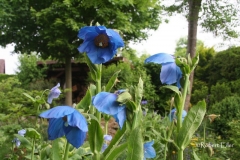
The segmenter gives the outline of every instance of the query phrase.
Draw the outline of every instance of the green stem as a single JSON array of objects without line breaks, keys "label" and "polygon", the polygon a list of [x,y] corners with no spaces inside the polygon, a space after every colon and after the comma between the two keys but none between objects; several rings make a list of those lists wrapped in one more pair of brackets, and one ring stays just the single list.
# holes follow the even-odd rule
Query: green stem
[{"label": "green stem", "polygon": [[204,126],[203,130],[204,128],[203,133],[203,137],[204,143],[205,145],[206,133],[206,122],[204,122]]},{"label": "green stem", "polygon": [[[182,112],[184,108],[186,97],[189,85],[189,76],[191,75],[187,74],[186,73],[185,80],[183,91],[181,102],[181,104],[177,114],[177,131],[179,135],[179,132],[182,126]],[[178,151],[178,160],[183,160],[183,149],[179,148]]]},{"label": "green stem", "polygon": [[[97,69],[98,68],[97,73],[97,77],[96,84],[97,82],[96,86],[97,84],[96,89],[96,94],[100,93],[101,91],[101,82],[102,68],[102,64],[98,65]],[[99,122],[101,122],[101,113],[96,110],[96,116]]]},{"label": "green stem", "polygon": [[109,121],[107,120],[105,120],[105,133],[107,136],[108,132],[108,125]]},{"label": "green stem", "polygon": [[182,126],[182,112],[184,108],[186,97],[189,85],[189,74],[187,74],[185,78],[185,82],[184,86],[183,91],[181,102],[181,104],[177,114],[177,131],[179,134],[179,131]]},{"label": "green stem", "polygon": [[178,151],[178,160],[183,160],[183,150],[181,149],[179,150]]},{"label": "green stem", "polygon": [[69,151],[70,143],[67,142],[65,149],[64,155],[64,159],[62,160],[68,160],[68,155]]},{"label": "green stem", "polygon": [[32,141],[32,149],[31,156],[31,160],[34,160],[34,156],[35,144],[35,136]]}]

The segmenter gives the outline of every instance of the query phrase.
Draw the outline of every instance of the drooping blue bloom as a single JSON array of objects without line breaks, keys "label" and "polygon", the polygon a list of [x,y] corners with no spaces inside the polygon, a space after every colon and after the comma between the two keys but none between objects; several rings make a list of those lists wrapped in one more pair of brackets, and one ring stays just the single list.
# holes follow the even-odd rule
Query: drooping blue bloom
[{"label": "drooping blue bloom", "polygon": [[[14,138],[14,140],[12,142],[16,144],[17,147],[19,147],[21,143],[19,139],[18,138]],[[25,133],[26,135],[26,130],[24,129],[20,130],[18,132],[19,135],[24,137]]]},{"label": "drooping blue bloom", "polygon": [[77,110],[69,106],[58,106],[44,112],[40,114],[40,117],[49,119],[48,136],[48,140],[53,140],[60,137],[65,136],[68,142],[74,146],[74,147],[78,148],[83,144],[86,137],[86,132],[87,134],[88,130],[87,122],[84,116]]},{"label": "drooping blue bloom", "polygon": [[[172,109],[169,115],[170,121],[175,120],[177,120],[176,112],[177,112],[176,108],[175,108],[173,109]],[[187,113],[184,109],[182,112],[182,121],[183,121],[187,114]]]},{"label": "drooping blue bloom", "polygon": [[49,91],[51,92],[49,93],[47,102],[50,104],[51,104],[53,99],[56,98],[58,98],[61,92],[59,88],[60,87],[60,83],[59,83]]},{"label": "drooping blue bloom", "polygon": [[143,160],[146,160],[146,158],[152,158],[156,157],[156,153],[154,148],[152,146],[154,143],[154,141],[149,141],[151,142],[146,142],[144,145],[144,156]]},{"label": "drooping blue bloom", "polygon": [[116,101],[118,97],[118,93],[119,93],[123,90],[120,90],[114,93],[104,92],[102,92],[98,93],[97,95],[93,97],[92,102],[92,103],[96,108],[98,111],[109,115],[113,116],[118,124],[120,124],[119,125],[121,129],[126,119],[126,109],[125,105],[121,105],[120,103]]},{"label": "drooping blue bloom", "polygon": [[110,135],[104,135],[104,139],[105,141],[102,147],[101,152],[104,152],[108,146],[108,144],[106,144],[112,140],[112,136]]},{"label": "drooping blue bloom", "polygon": [[105,63],[106,62],[113,58],[113,56],[117,53],[117,49],[124,46],[124,43],[120,35],[115,31],[111,29],[107,29],[105,26],[87,26],[80,29],[78,35],[79,38],[84,40],[84,42],[78,48],[79,52],[82,53],[86,52],[88,56],[92,63],[97,64]]},{"label": "drooping blue bloom", "polygon": [[161,79],[162,84],[168,84],[168,85],[172,84],[177,83],[178,88],[181,88],[180,81],[180,80],[182,77],[182,73],[179,67],[176,65],[174,57],[172,55],[164,53],[160,53],[153,55],[146,59],[145,62],[146,63],[151,63],[149,62],[160,64],[162,65],[160,76],[160,81]]}]

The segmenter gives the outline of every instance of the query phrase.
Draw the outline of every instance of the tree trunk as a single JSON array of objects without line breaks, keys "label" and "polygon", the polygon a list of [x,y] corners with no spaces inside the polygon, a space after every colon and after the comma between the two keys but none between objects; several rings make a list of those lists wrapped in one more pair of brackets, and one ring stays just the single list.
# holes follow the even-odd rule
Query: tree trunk
[{"label": "tree trunk", "polygon": [[65,95],[65,104],[69,106],[72,106],[72,72],[71,61],[71,57],[69,56],[70,57],[66,57],[65,60],[65,84],[66,88],[64,89],[68,89],[68,90]]},{"label": "tree trunk", "polygon": [[[192,59],[196,54],[196,48],[197,36],[198,18],[202,0],[188,0],[189,6],[188,29],[188,39],[187,50],[187,54],[189,54],[189,52]],[[190,105],[191,95],[192,87],[194,76],[194,72],[192,72],[189,78],[190,82],[190,86],[189,91],[191,91],[187,94],[184,108],[187,112],[188,110]]]}]

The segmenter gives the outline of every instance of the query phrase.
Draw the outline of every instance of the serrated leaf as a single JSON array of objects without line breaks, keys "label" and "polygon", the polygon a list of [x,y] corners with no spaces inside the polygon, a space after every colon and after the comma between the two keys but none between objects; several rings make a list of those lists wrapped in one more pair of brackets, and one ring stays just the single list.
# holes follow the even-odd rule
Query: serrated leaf
[{"label": "serrated leaf", "polygon": [[189,144],[191,139],[193,135],[200,125],[203,119],[206,112],[206,105],[205,101],[201,101],[196,104],[198,105],[193,106],[188,113],[183,122],[182,125],[181,130],[180,128],[177,140],[177,143],[180,149],[185,149],[188,144]]},{"label": "serrated leaf", "polygon": [[24,95],[34,102],[36,101],[33,97],[26,93],[23,93],[23,95]]},{"label": "serrated leaf", "polygon": [[106,92],[110,92],[112,88],[115,84],[119,73],[120,73],[121,70],[120,70],[116,72],[115,72],[110,79],[107,84],[105,90]]},{"label": "serrated leaf", "polygon": [[91,119],[91,122],[88,128],[89,128],[88,134],[89,136],[89,141],[90,147],[92,152],[96,153],[100,153],[103,143],[104,139],[103,138],[103,132],[101,127],[98,121],[93,119]]},{"label": "serrated leaf", "polygon": [[143,142],[141,129],[142,128],[138,127],[134,129],[131,133],[128,140],[128,144],[127,159],[125,160],[142,160],[143,158],[144,153],[143,152]]}]

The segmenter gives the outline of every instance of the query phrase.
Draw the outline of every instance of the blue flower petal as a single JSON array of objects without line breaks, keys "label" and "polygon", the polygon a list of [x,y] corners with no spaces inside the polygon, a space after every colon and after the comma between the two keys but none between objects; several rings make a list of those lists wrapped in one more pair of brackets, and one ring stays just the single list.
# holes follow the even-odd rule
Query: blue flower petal
[{"label": "blue flower petal", "polygon": [[56,98],[58,98],[61,92],[59,88],[57,87],[61,87],[60,86],[59,82],[55,87],[52,88],[48,96],[48,99],[47,101],[50,105],[51,104],[53,99]]},{"label": "blue flower petal", "polygon": [[48,135],[48,139],[50,140],[54,140],[60,137],[64,136],[64,134],[65,134],[63,129],[64,123],[63,119],[61,118],[56,118],[58,119],[53,118],[51,119],[49,119]]},{"label": "blue flower petal", "polygon": [[78,33],[78,37],[81,39],[85,39],[86,35],[87,34],[91,32],[93,33],[97,33],[95,27],[96,26],[87,26],[82,28],[81,28]]},{"label": "blue flower petal", "polygon": [[61,118],[67,115],[72,114],[75,110],[75,109],[69,106],[59,106],[55,107],[44,112],[39,115],[40,117],[45,118]]},{"label": "blue flower petal", "polygon": [[144,144],[144,158],[152,158],[156,157],[156,153],[154,148],[152,146],[154,143],[154,141],[150,141],[152,142],[148,142]]},{"label": "blue flower petal", "polygon": [[125,106],[120,106],[118,102],[117,101],[116,103],[117,95],[112,93],[106,92],[101,92],[97,94],[92,100],[93,105],[96,107],[99,112],[102,112],[109,115],[114,115],[116,114],[125,108]]},{"label": "blue flower petal", "polygon": [[124,45],[124,43],[121,37],[118,32],[115,31],[111,29],[107,29],[107,30],[106,32],[109,38],[109,41],[111,45],[111,50],[115,50],[120,47],[123,47]]},{"label": "blue flower petal", "polygon": [[107,28],[104,26],[95,26],[95,29],[98,34],[106,34],[106,32]]},{"label": "blue flower petal", "polygon": [[74,113],[68,115],[67,118],[68,124],[73,127],[77,127],[84,132],[87,132],[88,130],[87,122],[84,116],[76,110],[73,112]]},{"label": "blue flower petal", "polygon": [[157,53],[159,54],[155,54],[149,57],[145,60],[145,63],[149,63],[151,62],[159,64],[163,64],[173,62],[175,62],[174,57],[172,55],[165,53]]},{"label": "blue flower petal", "polygon": [[64,127],[65,136],[66,136],[68,142],[74,146],[74,147],[79,148],[84,142],[86,138],[86,132],[84,132],[76,127],[66,126],[68,127]]},{"label": "blue flower petal", "polygon": [[[125,46],[124,45],[124,43],[122,39],[118,33],[113,30],[109,29],[108,29],[104,26],[97,26],[93,27],[85,27],[81,28],[77,36],[85,41],[78,47],[79,52],[82,53],[86,52],[88,56],[92,63],[97,64],[105,63],[106,62],[112,59],[113,57],[117,52],[117,48]],[[97,47],[94,42],[95,39],[99,34],[103,34],[107,35],[109,39],[108,46],[105,48]]]},{"label": "blue flower petal", "polygon": [[167,85],[173,84],[177,82],[177,65],[174,63],[166,63],[168,64],[163,64],[161,70],[160,77],[160,81],[161,79],[162,84],[169,84]]},{"label": "blue flower petal", "polygon": [[122,128],[124,123],[126,119],[126,108],[123,109],[115,115],[114,116],[114,117],[116,121],[119,125],[122,130]]}]

